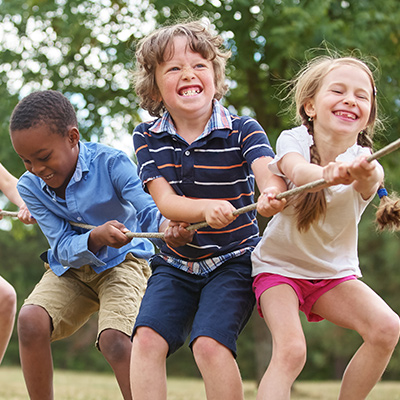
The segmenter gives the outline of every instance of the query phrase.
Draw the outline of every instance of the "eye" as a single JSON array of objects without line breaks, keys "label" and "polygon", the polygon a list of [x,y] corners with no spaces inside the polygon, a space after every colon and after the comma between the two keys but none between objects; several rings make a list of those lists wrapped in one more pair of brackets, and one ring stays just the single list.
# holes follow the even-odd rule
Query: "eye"
[{"label": "eye", "polygon": [[206,68],[206,65],[201,63],[197,64],[196,63],[195,68]]},{"label": "eye", "polygon": [[40,161],[41,162],[47,161],[50,157],[50,154],[47,155],[43,157],[37,159]]},{"label": "eye", "polygon": [[179,68],[175,66],[176,67],[172,67],[168,69],[168,73],[169,72],[179,71]]},{"label": "eye", "polygon": [[332,89],[332,92],[338,94],[342,94],[343,92],[341,90],[337,89]]}]

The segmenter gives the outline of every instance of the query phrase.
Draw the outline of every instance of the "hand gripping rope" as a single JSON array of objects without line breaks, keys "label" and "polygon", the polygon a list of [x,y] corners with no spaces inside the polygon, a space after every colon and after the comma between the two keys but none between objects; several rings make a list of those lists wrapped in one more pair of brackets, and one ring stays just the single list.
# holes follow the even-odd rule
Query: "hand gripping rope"
[{"label": "hand gripping rope", "polygon": [[[275,198],[279,200],[285,198],[313,189],[320,187],[326,184],[325,179],[320,179],[292,189],[278,194]],[[370,155],[367,159],[368,162],[378,159],[400,148],[400,138]],[[126,232],[127,237],[131,239],[136,238],[164,238],[164,233],[154,232]],[[234,216],[242,214],[257,209],[257,203],[254,203],[238,209],[233,212]],[[207,222],[201,222],[199,223],[189,225],[186,229],[190,230],[197,230],[208,226]],[[70,221],[71,225],[90,230],[95,228],[95,226],[78,223]],[[18,212],[0,211],[1,216],[17,217]]]}]

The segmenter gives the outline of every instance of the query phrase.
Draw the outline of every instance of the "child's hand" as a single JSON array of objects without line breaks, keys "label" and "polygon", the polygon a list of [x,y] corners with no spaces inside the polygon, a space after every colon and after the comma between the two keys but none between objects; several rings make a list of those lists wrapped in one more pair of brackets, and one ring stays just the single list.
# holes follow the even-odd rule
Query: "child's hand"
[{"label": "child's hand", "polygon": [[349,169],[349,173],[354,180],[353,187],[357,192],[359,192],[364,199],[367,199],[374,194],[383,180],[384,174],[383,169],[380,165],[376,160],[369,162],[366,160],[367,156],[361,156],[356,159],[350,164]]},{"label": "child's hand", "polygon": [[125,233],[130,231],[121,223],[115,220],[106,222],[106,223],[95,228],[91,232],[89,236],[89,248],[93,253],[97,253],[103,246],[108,246],[116,248],[119,248],[129,243],[131,239],[129,239]]},{"label": "child's hand", "polygon": [[257,206],[257,212],[263,216],[268,218],[283,210],[286,203],[286,199],[277,200],[275,197],[279,193],[279,189],[276,187],[270,187],[263,190],[258,199]]},{"label": "child's hand", "polygon": [[329,186],[341,184],[347,185],[353,182],[354,178],[350,175],[349,170],[349,164],[341,162],[331,162],[322,168],[323,172],[323,178],[329,185]]},{"label": "child's hand", "polygon": [[369,162],[367,160],[367,156],[361,156],[357,158],[348,166],[348,171],[355,181],[367,180],[374,176],[375,169],[378,164],[376,160]]},{"label": "child's hand", "polygon": [[233,215],[235,209],[230,202],[223,200],[210,200],[205,209],[205,220],[209,226],[215,229],[219,229],[224,227],[228,225],[238,217]]},{"label": "child's hand", "polygon": [[193,238],[195,231],[193,230],[190,231],[185,228],[190,224],[184,222],[180,222],[170,221],[168,226],[164,233],[164,239],[166,243],[169,247],[179,247],[191,242]]},{"label": "child's hand", "polygon": [[19,208],[18,215],[18,219],[25,224],[34,224],[37,222],[33,216],[30,213],[26,205],[24,204]]}]

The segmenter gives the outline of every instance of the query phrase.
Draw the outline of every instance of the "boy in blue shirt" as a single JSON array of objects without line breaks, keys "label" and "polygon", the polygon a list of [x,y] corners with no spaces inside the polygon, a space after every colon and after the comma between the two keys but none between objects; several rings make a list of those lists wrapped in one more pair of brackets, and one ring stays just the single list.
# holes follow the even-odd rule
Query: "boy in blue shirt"
[{"label": "boy in blue shirt", "polygon": [[[282,209],[285,202],[274,199],[276,194],[286,189],[284,181],[270,173],[266,165],[275,157],[263,128],[253,118],[233,116],[218,101],[226,91],[225,66],[229,53],[221,49],[222,41],[219,36],[213,36],[201,23],[192,22],[161,28],[142,40],[138,46],[135,76],[135,89],[142,101],[141,106],[158,119],[149,123],[142,123],[135,130],[133,140],[138,161],[139,175],[163,215],[172,220],[193,223],[205,220],[210,227],[196,231],[192,243],[179,247],[163,246],[160,253],[151,260],[152,274],[134,327],[131,363],[131,384],[134,400],[167,399],[165,358],[178,349],[190,333],[190,345],[196,362],[203,377],[208,399],[229,400],[244,399],[240,375],[235,359],[237,338],[251,314],[254,303],[252,286],[250,253],[259,241],[259,235],[255,211],[233,217],[233,210],[253,203],[255,179],[263,196],[267,198],[263,215],[272,215]],[[173,229],[178,231],[184,228],[177,223]]]},{"label": "boy in blue shirt", "polygon": [[[10,125],[10,135],[15,150],[24,162],[27,171],[18,182],[19,193],[49,242],[50,247],[45,258],[46,271],[41,280],[26,300],[19,314],[18,327],[21,363],[30,398],[44,400],[53,398],[51,342],[70,336],[84,324],[92,314],[98,311],[98,334],[96,344],[114,371],[124,399],[131,399],[129,381],[130,335],[150,272],[147,261],[154,251],[153,245],[147,239],[135,238],[130,241],[125,234],[129,230],[135,232],[164,230],[167,223],[161,216],[150,196],[143,191],[136,172],[136,166],[125,153],[101,144],[81,142],[76,115],[71,103],[61,93],[49,90],[30,94],[18,103],[12,114]],[[91,230],[72,226],[69,221],[97,226]]]}]

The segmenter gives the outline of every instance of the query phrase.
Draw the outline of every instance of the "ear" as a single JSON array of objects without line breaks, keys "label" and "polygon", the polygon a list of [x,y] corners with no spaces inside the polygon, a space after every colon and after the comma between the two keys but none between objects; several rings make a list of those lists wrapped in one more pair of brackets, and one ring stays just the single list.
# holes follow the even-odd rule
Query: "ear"
[{"label": "ear", "polygon": [[68,139],[71,144],[72,147],[78,144],[80,139],[80,135],[79,131],[77,127],[73,126],[74,127],[69,128],[67,136],[68,136]]},{"label": "ear", "polygon": [[307,100],[304,105],[304,110],[307,115],[312,118],[314,118],[316,115],[314,104],[314,103],[313,99],[309,99],[311,100]]},{"label": "ear", "polygon": [[159,88],[154,88],[152,94],[151,93],[151,98],[153,101],[161,103],[163,100],[161,95],[158,89]]}]

